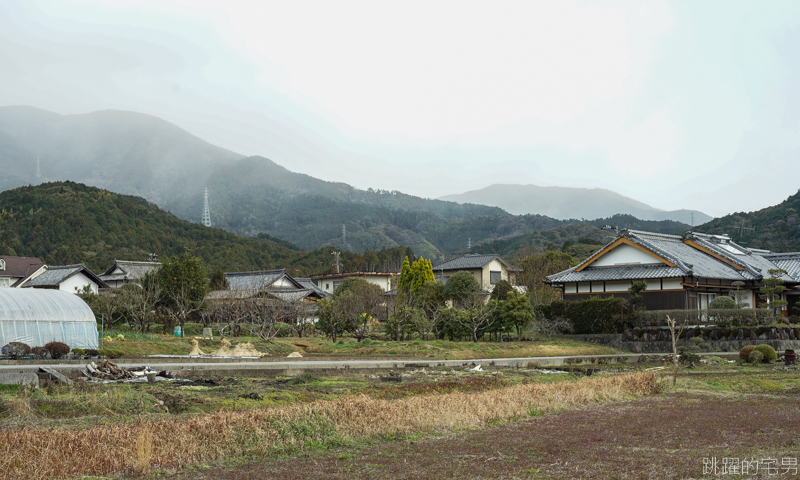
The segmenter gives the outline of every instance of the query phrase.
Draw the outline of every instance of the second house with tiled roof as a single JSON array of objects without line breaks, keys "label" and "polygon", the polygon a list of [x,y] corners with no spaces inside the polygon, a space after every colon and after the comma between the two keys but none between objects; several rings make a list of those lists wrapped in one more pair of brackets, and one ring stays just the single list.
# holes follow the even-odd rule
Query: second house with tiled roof
[{"label": "second house with tiled roof", "polygon": [[515,278],[516,274],[521,269],[510,264],[504,260],[497,254],[466,254],[440,263],[433,266],[433,272],[437,279],[446,282],[449,277],[460,271],[466,271],[472,274],[476,279],[484,291],[490,292],[498,281],[503,280],[508,281],[511,285],[515,285]]},{"label": "second house with tiled roof", "polygon": [[715,297],[728,295],[737,290],[747,307],[762,306],[763,300],[757,295],[765,279],[773,278],[770,271],[784,270],[774,278],[781,278],[788,289],[780,295],[789,305],[782,310],[785,316],[800,299],[800,252],[775,254],[768,251],[744,248],[725,236],[689,232],[681,236],[630,230],[622,230],[616,238],[577,266],[547,277],[545,283],[561,289],[565,300],[582,300],[594,297],[606,298],[612,296],[627,298],[629,289],[635,280],[647,280],[647,288],[642,293],[644,307],[650,310],[683,309],[706,309]]}]

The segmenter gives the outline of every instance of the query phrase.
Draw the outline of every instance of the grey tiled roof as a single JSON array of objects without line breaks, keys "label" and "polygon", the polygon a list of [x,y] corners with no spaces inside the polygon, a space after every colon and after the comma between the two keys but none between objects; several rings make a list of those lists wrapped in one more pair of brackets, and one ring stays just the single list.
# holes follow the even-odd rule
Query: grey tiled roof
[{"label": "grey tiled roof", "polygon": [[603,281],[638,279],[671,278],[682,277],[686,274],[678,267],[671,267],[664,265],[636,265],[634,266],[618,266],[588,267],[580,272],[575,272],[575,267],[566,271],[547,277],[553,282],[559,283],[564,282]]},{"label": "grey tiled roof", "polygon": [[788,275],[792,278],[794,282],[800,282],[800,252],[794,252],[790,253],[786,253],[766,254],[762,256],[776,266],[788,272]]},{"label": "grey tiled roof", "polygon": [[[578,272],[577,269],[593,261],[603,249],[599,250],[579,265],[571,269],[547,277],[545,282],[552,283],[647,278],[663,278],[689,276],[736,281],[757,280],[769,276],[768,271],[777,267],[777,255],[751,251],[736,244],[728,237],[703,234],[690,232],[685,237],[632,230],[623,230],[612,243],[620,238],[625,238],[677,266],[671,267],[662,264],[650,266],[642,265],[622,265],[610,267],[594,267],[590,265]],[[782,277],[786,281],[800,281],[800,253],[781,255],[789,275]],[[684,242],[685,238],[718,256],[717,257]]]},{"label": "grey tiled roof", "polygon": [[230,290],[266,289],[282,277],[285,276],[299,288],[302,288],[300,284],[293,279],[283,268],[279,270],[256,271],[248,272],[227,272],[224,274],[230,285]]},{"label": "grey tiled roof", "polygon": [[[163,265],[159,262],[133,261],[115,260],[114,264],[103,274],[99,277],[105,281],[117,281],[122,280],[133,281],[138,280],[145,276],[147,273],[157,271]],[[112,274],[112,272],[118,268],[124,272],[120,274]]]},{"label": "grey tiled roof", "polygon": [[23,288],[34,287],[58,287],[64,281],[76,274],[82,273],[91,279],[102,288],[107,288],[107,286],[97,275],[92,272],[83,264],[74,264],[76,265],[58,266],[48,266],[44,272],[22,285]]},{"label": "grey tiled roof", "polygon": [[330,296],[329,294],[320,288],[309,278],[302,278],[294,277],[295,280],[304,288],[310,289],[314,291],[322,297],[326,298]]},{"label": "grey tiled roof", "polygon": [[313,289],[299,289],[295,290],[283,289],[269,289],[266,293],[286,302],[296,302],[302,300],[310,295],[315,293]]},{"label": "grey tiled roof", "polygon": [[512,266],[506,262],[497,254],[467,254],[438,264],[433,266],[433,270],[434,272],[442,270],[457,270],[480,269],[493,260],[497,259],[505,265],[509,270],[514,271],[520,270],[516,267]]}]

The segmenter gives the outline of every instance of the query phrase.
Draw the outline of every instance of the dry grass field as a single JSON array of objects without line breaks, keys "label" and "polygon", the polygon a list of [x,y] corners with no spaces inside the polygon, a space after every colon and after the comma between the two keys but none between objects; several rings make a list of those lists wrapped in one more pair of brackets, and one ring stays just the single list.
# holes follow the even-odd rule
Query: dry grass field
[{"label": "dry grass field", "polygon": [[426,394],[391,400],[376,398],[363,394],[345,395],[334,400],[295,404],[270,408],[225,411],[166,420],[145,419],[130,423],[101,424],[86,428],[9,428],[0,430],[0,469],[8,479],[52,479],[133,473],[143,474],[155,469],[164,471],[220,459],[252,456],[259,457],[292,452],[336,442],[376,436],[422,434],[429,432],[478,427],[526,417],[554,409],[574,408],[655,393],[658,387],[654,373],[636,373],[553,383],[524,383],[472,393],[460,392]]}]

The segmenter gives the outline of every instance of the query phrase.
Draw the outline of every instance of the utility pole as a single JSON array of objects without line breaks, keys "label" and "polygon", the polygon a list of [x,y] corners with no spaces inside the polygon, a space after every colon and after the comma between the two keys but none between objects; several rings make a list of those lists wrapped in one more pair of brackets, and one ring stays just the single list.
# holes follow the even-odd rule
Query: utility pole
[{"label": "utility pole", "polygon": [[342,237],[343,247],[346,251],[347,250],[346,233],[346,226],[344,225],[342,225]]},{"label": "utility pole", "polygon": [[202,217],[202,224],[207,227],[211,227],[210,211],[209,207],[208,196],[208,190],[209,189],[205,188],[204,193],[204,207]]},{"label": "utility pole", "polygon": [[471,238],[468,238],[468,250],[471,250]]},{"label": "utility pole", "polygon": [[737,243],[741,243],[742,235],[744,231],[754,231],[754,227],[745,227],[745,221],[743,220],[742,219],[738,228],[738,236]]},{"label": "utility pole", "polygon": [[339,272],[340,274],[339,267],[343,265],[339,262],[339,257],[341,253],[342,252],[335,251],[331,253],[336,257],[334,265],[336,266],[336,271],[337,275]]}]

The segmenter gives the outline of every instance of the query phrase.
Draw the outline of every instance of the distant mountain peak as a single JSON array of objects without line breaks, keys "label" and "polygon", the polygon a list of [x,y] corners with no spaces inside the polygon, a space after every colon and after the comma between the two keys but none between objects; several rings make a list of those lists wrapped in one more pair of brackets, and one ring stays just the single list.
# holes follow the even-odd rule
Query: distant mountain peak
[{"label": "distant mountain peak", "polygon": [[440,197],[440,199],[464,203],[482,204],[499,207],[515,215],[538,214],[564,220],[585,218],[592,219],[611,217],[616,214],[629,214],[643,220],[673,220],[691,225],[693,213],[695,226],[706,222],[714,218],[700,211],[686,210],[665,211],[604,188],[565,187],[512,184],[494,184],[484,188],[463,193]]}]

